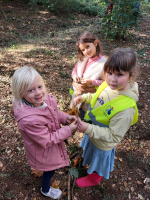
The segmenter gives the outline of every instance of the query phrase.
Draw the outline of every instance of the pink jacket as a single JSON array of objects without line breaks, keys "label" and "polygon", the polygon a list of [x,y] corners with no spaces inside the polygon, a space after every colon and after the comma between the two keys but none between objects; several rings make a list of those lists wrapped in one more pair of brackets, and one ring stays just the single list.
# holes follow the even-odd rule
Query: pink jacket
[{"label": "pink jacket", "polygon": [[57,109],[57,104],[53,96],[47,94],[44,101],[48,105],[45,107],[40,109],[31,107],[25,104],[23,107],[14,105],[14,113],[15,119],[19,124],[19,128],[24,141],[25,150],[31,167],[43,171],[49,171],[69,165],[69,161],[66,149],[63,141],[71,136],[71,130],[69,126],[65,126],[60,129],[60,124],[65,124],[68,114],[65,113]]}]

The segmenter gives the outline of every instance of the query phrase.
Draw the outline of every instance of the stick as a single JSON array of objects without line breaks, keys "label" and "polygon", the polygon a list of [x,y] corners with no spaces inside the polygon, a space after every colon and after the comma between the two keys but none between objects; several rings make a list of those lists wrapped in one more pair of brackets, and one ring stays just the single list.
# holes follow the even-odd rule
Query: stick
[{"label": "stick", "polygon": [[69,171],[68,173],[68,200],[70,200],[70,181],[71,177]]},{"label": "stick", "polygon": [[76,156],[77,154],[77,152],[74,152],[70,157],[70,159]]},{"label": "stick", "polygon": [[76,179],[75,177],[74,180],[74,181],[72,189],[72,200],[73,200],[73,190],[75,185]]}]

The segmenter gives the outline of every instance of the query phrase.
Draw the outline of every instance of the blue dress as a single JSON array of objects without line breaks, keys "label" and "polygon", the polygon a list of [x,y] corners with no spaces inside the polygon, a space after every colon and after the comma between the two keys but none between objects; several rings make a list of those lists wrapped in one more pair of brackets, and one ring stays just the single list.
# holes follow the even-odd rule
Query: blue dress
[{"label": "blue dress", "polygon": [[80,144],[80,145],[83,149],[83,153],[82,157],[84,158],[84,161],[82,165],[84,166],[89,163],[88,174],[92,174],[93,172],[97,172],[99,175],[104,177],[107,179],[109,179],[109,174],[112,170],[113,172],[114,162],[115,152],[115,148],[112,149],[108,151],[104,151],[96,147],[91,141],[88,135],[84,134],[84,136]]}]

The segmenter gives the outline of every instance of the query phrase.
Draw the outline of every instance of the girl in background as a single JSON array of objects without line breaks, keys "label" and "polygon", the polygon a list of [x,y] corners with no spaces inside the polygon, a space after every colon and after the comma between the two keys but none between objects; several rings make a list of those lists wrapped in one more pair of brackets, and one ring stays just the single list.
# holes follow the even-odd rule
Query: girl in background
[{"label": "girl in background", "polygon": [[90,103],[89,109],[85,117],[86,119],[91,121],[93,123],[91,124],[82,121],[78,118],[78,130],[84,133],[84,136],[82,140],[80,145],[83,149],[83,156],[84,160],[83,165],[89,164],[88,172],[88,176],[79,178],[76,180],[76,184],[80,187],[85,187],[94,186],[99,184],[102,177],[109,179],[109,174],[113,169],[115,153],[115,147],[123,138],[126,132],[129,130],[130,126],[137,122],[138,118],[138,112],[136,104],[138,100],[138,85],[135,81],[138,74],[138,69],[136,63],[136,54],[129,48],[116,48],[111,54],[104,66],[105,82],[102,83],[95,94],[88,93],[81,96],[76,97],[74,100],[75,105],[82,102]]},{"label": "girl in background", "polygon": [[[101,55],[102,51],[102,48],[100,42],[97,37],[93,34],[87,31],[86,30],[79,38],[76,44],[78,54],[77,55],[78,61],[75,67],[72,72],[73,83],[71,88],[70,89],[70,93],[71,103],[70,107],[73,108],[74,104],[73,99],[77,96],[86,93],[90,92],[91,93],[95,93],[97,88],[103,81],[104,80],[103,75],[103,67],[106,60],[106,58]],[[88,104],[84,103],[81,104],[77,106],[80,110],[80,118],[84,118],[84,113],[86,112],[88,108]]]},{"label": "girl in background", "polygon": [[[23,139],[27,157],[29,161],[30,166],[35,169],[43,171],[41,193],[46,196],[55,199],[59,198],[63,192],[61,190],[50,187],[50,181],[54,174],[56,169],[69,165],[69,161],[66,149],[63,141],[72,135],[72,133],[77,129],[76,116],[71,116],[57,109],[57,104],[54,96],[46,93],[44,82],[42,78],[38,72],[32,67],[25,66],[15,71],[12,80],[12,87],[14,98],[14,112],[15,120],[18,122],[20,131]],[[74,119],[75,121],[68,126],[60,127],[60,124],[70,123]]]}]

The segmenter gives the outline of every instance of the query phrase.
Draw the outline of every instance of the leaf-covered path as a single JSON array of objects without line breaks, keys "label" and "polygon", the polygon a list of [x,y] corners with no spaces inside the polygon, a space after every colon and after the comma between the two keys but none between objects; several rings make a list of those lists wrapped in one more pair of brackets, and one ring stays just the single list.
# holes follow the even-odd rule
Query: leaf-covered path
[{"label": "leaf-covered path", "polygon": [[[76,61],[76,54],[75,43],[78,36],[85,30],[94,31],[102,42],[103,46],[103,55],[108,57],[111,50],[117,47],[131,47],[136,51],[141,72],[139,80],[139,84],[140,98],[138,103],[139,115],[139,121],[128,132],[120,144],[116,147],[115,168],[111,175],[109,180],[102,179],[100,186],[81,189],[74,185],[74,178],[70,177],[70,198],[76,200],[86,199],[89,200],[113,200],[139,199],[150,200],[150,182],[146,184],[145,179],[150,177],[150,123],[149,119],[150,95],[150,25],[150,15],[144,17],[144,21],[139,26],[139,31],[131,34],[126,41],[104,40],[103,36],[98,33],[98,23],[100,19],[96,17],[93,18],[82,15],[76,15],[71,19],[56,16],[48,12],[40,6],[35,9],[24,4],[11,1],[11,3],[0,3],[4,12],[0,12],[0,90],[1,94],[0,103],[0,189],[0,199],[7,200],[7,199],[30,200],[44,200],[45,198],[40,193],[40,177],[34,177],[31,173],[24,150],[23,141],[19,132],[18,127],[14,120],[13,113],[11,109],[12,103],[11,78],[15,70],[24,65],[34,66],[42,76],[45,81],[47,91],[53,94],[57,100],[59,108],[65,111],[69,109],[68,91],[71,84],[71,73]],[[57,169],[52,181],[57,180],[60,188],[64,191],[62,199],[68,199],[68,168]],[[72,164],[80,152],[79,143],[84,135],[77,132],[73,137],[69,138],[69,146],[66,146]],[[81,166],[82,160],[76,165],[83,177],[86,174],[86,169]]]}]

